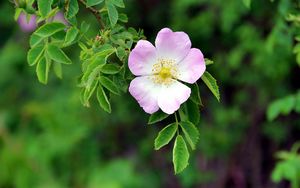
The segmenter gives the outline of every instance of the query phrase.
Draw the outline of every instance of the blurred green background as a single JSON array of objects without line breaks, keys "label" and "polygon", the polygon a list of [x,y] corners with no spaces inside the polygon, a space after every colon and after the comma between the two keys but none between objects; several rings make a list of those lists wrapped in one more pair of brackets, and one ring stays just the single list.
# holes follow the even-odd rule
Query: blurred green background
[{"label": "blurred green background", "polygon": [[[30,33],[22,32],[13,18],[14,12],[13,4],[6,0],[0,2],[0,188],[59,188],[70,187],[74,188],[169,187],[232,188],[285,188],[291,186],[287,180],[276,184],[272,182],[271,175],[276,163],[275,153],[281,150],[289,150],[294,143],[300,139],[300,116],[294,112],[285,116],[281,116],[274,121],[268,121],[266,117],[267,107],[275,100],[296,93],[300,86],[300,69],[293,54],[294,36],[299,31],[292,25],[286,21],[286,16],[294,5],[292,0],[253,0],[251,9],[246,8],[241,0],[126,0],[126,12],[129,18],[128,26],[144,29],[145,34],[152,43],[157,33],[161,28],[166,27],[187,32],[190,36],[194,47],[200,48],[206,57],[214,60],[215,64],[207,68],[219,82],[221,93],[221,103],[218,103],[205,86],[199,81],[200,89],[204,106],[201,113],[200,134],[200,141],[195,152],[191,154],[190,165],[182,174],[175,176],[173,170],[170,146],[158,151],[154,151],[153,143],[157,133],[165,124],[147,126],[147,117],[131,96],[116,97],[112,99],[113,114],[108,115],[99,108],[97,102],[92,103],[90,108],[83,107],[80,102],[80,89],[77,85],[77,79],[80,74],[79,47],[75,46],[68,49],[68,53],[77,63],[63,68],[64,80],[58,80],[52,74],[48,86],[38,83],[34,68],[27,65],[26,58]],[[81,12],[80,19],[92,22],[91,37],[97,34],[97,23],[93,16],[87,12]]]}]

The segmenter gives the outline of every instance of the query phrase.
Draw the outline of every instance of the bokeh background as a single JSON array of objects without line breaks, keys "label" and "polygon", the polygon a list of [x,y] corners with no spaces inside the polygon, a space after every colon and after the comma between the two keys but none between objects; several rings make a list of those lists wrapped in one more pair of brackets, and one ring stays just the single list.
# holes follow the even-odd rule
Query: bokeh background
[{"label": "bokeh background", "polygon": [[[199,81],[201,95],[204,106],[201,111],[201,122],[198,126],[201,134],[197,150],[191,154],[190,164],[184,172],[176,176],[173,171],[171,145],[159,151],[154,151],[153,143],[157,133],[167,124],[147,125],[147,116],[130,96],[112,97],[113,114],[109,115],[101,110],[96,101],[88,109],[80,104],[80,89],[77,84],[77,79],[80,74],[79,47],[75,46],[68,49],[68,54],[76,61],[73,65],[63,67],[64,79],[60,80],[51,75],[48,85],[38,83],[34,68],[27,65],[26,58],[30,33],[22,31],[14,19],[14,5],[6,0],[0,2],[0,188],[62,188],[66,187],[79,188],[167,187],[232,188],[285,188],[290,187],[289,181],[272,182],[271,175],[278,161],[274,155],[281,150],[289,150],[296,141],[300,139],[300,119],[298,113],[292,112],[273,121],[268,121],[266,115],[268,106],[275,100],[297,92],[300,87],[300,70],[293,52],[295,28],[285,20],[293,2],[289,0],[253,0],[251,9],[246,8],[241,0],[126,0],[126,12],[129,18],[128,26],[143,29],[148,39],[153,42],[158,31],[162,28],[166,27],[187,32],[190,36],[194,47],[200,48],[206,57],[214,60],[215,64],[207,68],[218,81],[221,93],[221,104],[216,101],[204,84]],[[87,12],[81,12],[80,18],[91,23],[90,37],[96,36],[98,27],[95,18]]]}]

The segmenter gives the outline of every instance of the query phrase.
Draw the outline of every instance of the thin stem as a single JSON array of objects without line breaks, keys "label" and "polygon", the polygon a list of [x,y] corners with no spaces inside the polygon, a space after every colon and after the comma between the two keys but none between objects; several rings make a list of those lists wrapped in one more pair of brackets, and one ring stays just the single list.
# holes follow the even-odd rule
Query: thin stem
[{"label": "thin stem", "polygon": [[99,13],[99,11],[92,7],[88,7],[85,1],[83,0],[78,0],[81,4],[85,6],[93,15],[94,13],[94,15],[101,26],[101,28],[105,28],[105,26],[104,22],[103,22],[101,17]]},{"label": "thin stem", "polygon": [[175,119],[177,127],[177,135],[179,135],[178,122],[177,112],[175,112],[174,115],[175,115]]}]

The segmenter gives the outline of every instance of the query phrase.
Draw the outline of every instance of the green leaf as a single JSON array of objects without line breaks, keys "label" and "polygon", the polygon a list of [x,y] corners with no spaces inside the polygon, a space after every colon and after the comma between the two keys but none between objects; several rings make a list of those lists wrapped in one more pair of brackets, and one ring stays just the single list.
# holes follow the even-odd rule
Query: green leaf
[{"label": "green leaf", "polygon": [[33,66],[34,65],[39,61],[43,54],[44,50],[44,46],[37,46],[33,48],[28,51],[27,59],[29,66]]},{"label": "green leaf", "polygon": [[207,58],[205,58],[205,62],[206,66],[210,65],[214,63],[213,61]]},{"label": "green leaf", "polygon": [[21,8],[17,8],[15,9],[14,20],[17,21],[20,15],[23,11],[23,9]]},{"label": "green leaf", "polygon": [[116,73],[120,72],[120,66],[119,66],[112,64],[107,64],[105,65],[101,68],[101,72],[105,74],[118,74]]},{"label": "green leaf", "polygon": [[105,0],[87,0],[87,5],[88,7],[97,5],[103,2]]},{"label": "green leaf", "polygon": [[193,123],[187,121],[183,121],[179,123],[181,124],[180,125],[185,135],[185,137],[187,141],[193,150],[197,149],[196,148],[196,145],[199,139],[199,132],[198,130]]},{"label": "green leaf", "polygon": [[244,5],[248,8],[250,8],[251,4],[251,0],[243,0]]},{"label": "green leaf", "polygon": [[107,0],[105,1],[107,9],[110,22],[112,28],[113,27],[116,25],[116,24],[118,20],[118,12],[115,6],[110,0]]},{"label": "green leaf", "polygon": [[287,115],[292,111],[295,106],[296,102],[296,100],[295,96],[291,95],[275,101],[271,103],[267,110],[267,119],[270,121],[272,121],[280,115],[280,114]]},{"label": "green leaf", "polygon": [[66,35],[64,43],[64,46],[67,46],[73,43],[76,38],[79,32],[77,28],[76,27],[72,27],[68,29]]},{"label": "green leaf", "polygon": [[[63,23],[57,22],[50,22],[52,23],[48,23],[42,26],[35,31],[34,34],[40,37],[45,38],[51,36],[56,33],[65,29],[65,25]],[[35,39],[34,41],[36,41]]]},{"label": "green leaf", "polygon": [[62,71],[62,64],[58,63],[54,63],[53,66],[54,72],[57,77],[61,79],[62,79],[63,76]]},{"label": "green leaf", "polygon": [[67,16],[65,16],[69,19],[73,18],[74,17],[75,17],[79,10],[79,8],[77,0],[70,0],[66,1],[69,2],[66,7],[67,12],[66,13]]},{"label": "green leaf", "polygon": [[206,71],[202,76],[201,78],[204,82],[214,95],[217,99],[219,102],[220,100],[220,96],[219,89],[217,83],[217,82],[213,76],[209,73]]},{"label": "green leaf", "polygon": [[148,124],[153,124],[161,121],[165,119],[170,115],[168,114],[167,114],[161,111],[159,111],[153,114],[149,117]]},{"label": "green leaf", "polygon": [[192,92],[190,98],[193,102],[199,105],[203,105],[202,102],[200,94],[199,88],[197,83],[196,83],[192,85],[191,88]]},{"label": "green leaf", "polygon": [[177,174],[181,172],[188,166],[189,156],[189,152],[187,148],[186,144],[182,136],[180,135],[179,134],[176,138],[176,139],[173,150],[173,162],[175,174]]},{"label": "green leaf", "polygon": [[199,106],[191,100],[189,100],[185,103],[186,109],[186,111],[188,116],[188,120],[192,122],[193,124],[197,125],[199,123],[200,119],[200,113]]},{"label": "green leaf", "polygon": [[155,140],[155,150],[159,150],[162,147],[166,145],[171,141],[174,136],[176,132],[178,127],[177,124],[178,123],[173,123],[167,126],[159,132],[159,133]]},{"label": "green leaf", "polygon": [[36,71],[38,79],[41,83],[46,84],[47,84],[48,80],[48,76],[50,67],[51,64],[46,61],[46,58],[42,57],[44,58],[41,58],[36,67]]},{"label": "green leaf", "polygon": [[103,76],[100,76],[99,80],[102,86],[103,86],[111,92],[117,95],[119,95],[119,90],[115,83],[108,78]]},{"label": "green leaf", "polygon": [[124,4],[123,0],[110,0],[114,5],[121,8],[125,8],[125,4]]},{"label": "green leaf", "polygon": [[102,86],[100,85],[99,84],[97,91],[97,99],[102,109],[109,113],[111,113],[111,106],[107,96]]},{"label": "green leaf", "polygon": [[30,38],[30,46],[33,47],[37,46],[38,45],[42,42],[43,42],[43,40],[44,38],[40,36],[35,34],[36,33],[33,33]]},{"label": "green leaf", "polygon": [[51,10],[51,7],[53,0],[38,0],[37,3],[38,3],[38,7],[40,15],[44,18],[46,17]]},{"label": "green leaf", "polygon": [[122,13],[120,14],[119,15],[119,20],[124,23],[127,23],[128,22],[128,18],[126,14]]},{"label": "green leaf", "polygon": [[72,62],[67,56],[59,47],[55,45],[49,44],[47,47],[47,52],[50,58],[55,61],[59,63],[66,64],[71,64]]}]

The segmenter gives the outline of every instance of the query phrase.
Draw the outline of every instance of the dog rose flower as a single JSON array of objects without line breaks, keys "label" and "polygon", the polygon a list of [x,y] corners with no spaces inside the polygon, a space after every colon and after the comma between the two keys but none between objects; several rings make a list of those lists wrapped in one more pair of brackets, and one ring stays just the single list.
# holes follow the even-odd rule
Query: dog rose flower
[{"label": "dog rose flower", "polygon": [[191,89],[181,82],[193,84],[202,76],[205,71],[206,67],[203,55],[199,49],[191,48],[191,42],[188,35],[183,32],[174,32],[168,28],[164,28],[159,32],[155,41],[155,47],[149,42],[145,40],[140,40],[132,51],[129,56],[128,65],[131,72],[137,77],[131,81],[129,88],[130,94],[134,97],[145,112],[152,114],[160,109],[167,114],[172,114],[179,109],[181,104],[185,102],[190,97]]}]

